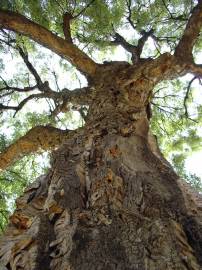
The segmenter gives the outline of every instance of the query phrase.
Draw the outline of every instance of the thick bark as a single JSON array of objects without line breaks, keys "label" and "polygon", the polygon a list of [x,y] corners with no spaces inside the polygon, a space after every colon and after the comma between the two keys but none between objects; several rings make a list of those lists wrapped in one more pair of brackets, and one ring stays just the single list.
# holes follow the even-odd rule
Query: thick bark
[{"label": "thick bark", "polygon": [[[193,193],[188,185],[184,184],[173,171],[170,165],[162,156],[156,144],[155,138],[149,133],[149,118],[148,107],[153,88],[158,82],[191,72],[200,77],[202,73],[201,65],[193,64],[192,49],[199,35],[202,22],[202,1],[199,0],[192,13],[174,55],[166,53],[155,59],[133,59],[134,65],[123,62],[113,62],[101,65],[97,64],[71,42],[70,28],[65,27],[66,40],[59,37],[45,28],[14,12],[0,10],[0,27],[25,35],[67,59],[89,78],[91,93],[84,89],[72,94],[67,90],[63,90],[58,98],[62,108],[66,106],[67,101],[83,103],[83,96],[88,99],[89,112],[86,121],[86,126],[69,136],[57,131],[46,133],[46,138],[40,136],[41,147],[48,148],[52,137],[55,145],[61,142],[61,147],[53,153],[52,166],[47,175],[41,177],[31,185],[17,201],[17,209],[10,218],[10,223],[0,242],[0,269],[9,270],[36,270],[40,269],[53,270],[96,270],[100,269],[141,270],[202,270],[202,205],[200,196]],[[38,149],[38,138],[26,135],[19,143],[17,149],[15,144],[8,149],[0,166],[5,166],[10,159],[15,159],[17,155]],[[135,56],[141,53],[146,36],[139,40],[136,50],[117,35],[116,41]],[[27,58],[23,58],[40,86],[40,79],[36,75]],[[49,90],[50,98],[55,98],[56,93]],[[133,25],[130,12],[128,20]],[[187,57],[183,57],[186,51]]]},{"label": "thick bark", "polygon": [[154,139],[148,134],[149,126],[149,117],[147,110],[152,89],[159,80],[170,76],[173,65],[173,58],[165,54],[155,62],[142,65],[139,69],[132,67],[127,63],[110,63],[102,67],[92,82],[95,90],[92,94],[92,101],[90,105],[86,126],[65,142],[58,150],[53,153],[51,169],[47,175],[41,177],[26,190],[22,197],[17,200],[17,209],[10,219],[9,227],[1,240],[0,255],[3,269],[21,269],[32,270],[40,269],[89,270],[106,269],[135,270],[172,270],[202,269],[202,225],[200,201],[196,201],[188,186],[184,185],[161,155]]},{"label": "thick bark", "polygon": [[85,145],[82,142],[86,134],[80,134],[54,154],[52,168],[48,175],[41,178],[31,186],[17,202],[17,209],[10,219],[11,222],[5,236],[2,240],[0,252],[2,264],[9,269],[149,269],[200,269],[201,262],[202,243],[201,226],[198,221],[200,212],[191,200],[183,195],[184,189],[179,180],[170,167],[161,162],[150,150],[144,138],[139,136],[124,137],[116,134],[98,134],[87,139]]}]

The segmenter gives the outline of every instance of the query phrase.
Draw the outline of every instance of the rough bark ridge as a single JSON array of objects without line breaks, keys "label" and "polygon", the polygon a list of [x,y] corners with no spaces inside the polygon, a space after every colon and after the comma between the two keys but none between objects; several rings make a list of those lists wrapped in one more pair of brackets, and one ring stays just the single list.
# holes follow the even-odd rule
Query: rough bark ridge
[{"label": "rough bark ridge", "polygon": [[[194,63],[192,52],[202,26],[202,1],[198,0],[190,15],[187,25],[173,55],[166,53],[155,59],[142,59],[141,54],[145,41],[153,32],[149,32],[140,39],[137,46],[130,44],[117,34],[115,42],[121,45],[132,54],[132,65],[126,62],[114,62],[103,64],[97,64],[76,46],[66,37],[72,33],[65,33],[66,39],[61,38],[47,29],[17,13],[0,10],[0,27],[25,35],[68,60],[88,78],[89,87],[71,94],[69,90],[58,92],[54,91],[38,77],[37,73],[25,55],[21,52],[26,65],[36,79],[41,98],[48,97],[58,102],[57,110],[62,111],[67,103],[76,101],[82,105],[87,96],[89,109],[85,127],[75,132],[67,133],[52,129],[46,128],[46,137],[51,137],[51,145],[55,146],[62,143],[61,147],[53,153],[51,169],[47,175],[41,177],[31,185],[17,201],[17,209],[11,217],[7,231],[0,241],[0,268],[6,270],[37,270],[41,269],[52,270],[88,270],[108,269],[131,270],[197,270],[202,269],[202,231],[201,198],[192,192],[177,176],[158,150],[155,140],[149,132],[149,120],[151,116],[148,109],[153,88],[160,81],[173,78],[190,72],[197,76],[202,76],[202,66]],[[38,149],[38,143],[32,142],[33,130],[1,155],[4,159],[0,166],[4,168],[17,157]],[[32,94],[17,107],[11,107],[1,104],[0,109],[13,109],[17,111],[34,96]],[[49,140],[45,140],[40,133],[40,148],[49,149]],[[9,86],[5,84],[5,89],[10,90]],[[17,88],[16,91],[26,91]],[[184,57],[185,51],[189,56]],[[56,141],[52,144],[53,137]]]},{"label": "rough bark ridge", "polygon": [[165,54],[158,60],[142,64],[135,68],[126,63],[109,63],[102,67],[93,79],[92,101],[90,105],[88,119],[85,127],[76,133],[61,146],[62,147],[53,153],[52,166],[48,174],[41,177],[28,188],[22,197],[17,200],[17,208],[15,212],[10,218],[10,223],[5,235],[1,240],[0,254],[2,269],[25,269],[29,270],[44,269],[62,269],[66,270],[87,269],[118,269],[123,270],[156,269],[195,269],[202,269],[202,220],[200,214],[199,203],[194,201],[193,197],[159,153],[154,140],[148,135],[149,123],[147,108],[151,92],[155,84],[169,76],[174,65],[173,58]]}]

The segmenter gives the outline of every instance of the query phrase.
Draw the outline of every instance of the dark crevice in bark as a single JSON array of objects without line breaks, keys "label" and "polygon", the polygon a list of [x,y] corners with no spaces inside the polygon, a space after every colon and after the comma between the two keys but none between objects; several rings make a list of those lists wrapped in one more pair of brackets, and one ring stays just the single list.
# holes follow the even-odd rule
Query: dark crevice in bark
[{"label": "dark crevice in bark", "polygon": [[38,249],[38,256],[36,260],[37,261],[36,265],[36,269],[43,269],[50,270],[50,264],[51,260],[50,255],[50,251],[49,246],[51,241],[53,241],[55,236],[54,233],[53,227],[50,223],[49,219],[47,215],[41,215],[41,221],[39,229],[39,233],[37,237],[39,242],[41,243]]},{"label": "dark crevice in bark", "polygon": [[202,266],[202,225],[198,218],[196,217],[191,216],[187,216],[182,219],[182,221],[183,227],[187,237],[188,241],[188,242],[195,252],[198,263]]},{"label": "dark crevice in bark", "polygon": [[[75,270],[80,269],[124,269],[131,270],[133,269],[128,261],[126,251],[124,247],[121,243],[120,237],[118,237],[118,231],[120,236],[123,225],[120,225],[120,220],[118,223],[115,219],[113,223],[110,227],[106,226],[103,226],[88,228],[83,224],[78,227],[78,231],[74,237],[75,245],[71,255],[71,263],[74,267]],[[95,242],[95,245],[92,243]],[[108,240],[106,243],[106,239]]]},{"label": "dark crevice in bark", "polygon": [[[178,183],[178,178],[171,168],[159,160],[150,150],[144,137],[134,135],[125,137],[117,134],[108,134],[104,135],[101,131],[101,135],[92,133],[92,139],[88,133],[77,136],[54,153],[52,163],[52,168],[46,181],[50,185],[44,184],[42,191],[38,191],[28,205],[35,205],[42,193],[47,198],[43,205],[43,211],[37,214],[40,220],[37,236],[34,243],[39,243],[37,259],[37,268],[28,269],[69,269],[95,270],[102,269],[137,270],[141,269],[158,270],[176,270],[199,269],[201,255],[200,229],[197,220],[188,218],[186,203]],[[26,202],[33,191],[33,187],[26,194]],[[29,245],[25,248],[29,250]],[[26,212],[26,208],[22,211]]]}]

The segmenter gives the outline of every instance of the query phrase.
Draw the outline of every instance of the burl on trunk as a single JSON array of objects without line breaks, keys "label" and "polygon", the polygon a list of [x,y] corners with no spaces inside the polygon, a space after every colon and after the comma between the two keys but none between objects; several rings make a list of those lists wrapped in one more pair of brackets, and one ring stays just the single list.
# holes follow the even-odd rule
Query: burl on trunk
[{"label": "burl on trunk", "polygon": [[152,89],[161,79],[166,79],[174,65],[173,58],[165,54],[156,60],[149,60],[135,67],[125,63],[107,63],[101,67],[91,83],[91,102],[85,127],[78,130],[72,138],[64,142],[59,149],[52,154],[52,165],[47,175],[42,176],[33,183],[16,202],[17,208],[10,218],[10,223],[6,232],[1,241],[0,253],[2,269],[20,269],[33,270],[41,269],[86,270],[111,269],[122,270],[163,270],[202,269],[202,223],[200,208],[200,202],[191,193],[191,189],[180,180],[159,151],[155,137],[149,133],[149,121],[150,117],[149,102]]}]

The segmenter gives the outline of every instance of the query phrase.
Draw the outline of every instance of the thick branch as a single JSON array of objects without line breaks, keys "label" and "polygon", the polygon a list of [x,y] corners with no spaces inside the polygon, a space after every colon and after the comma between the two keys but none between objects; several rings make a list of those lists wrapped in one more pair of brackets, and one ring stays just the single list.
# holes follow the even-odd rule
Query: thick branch
[{"label": "thick branch", "polygon": [[72,91],[65,88],[61,91],[63,92],[58,93],[61,97],[64,100],[68,100],[68,102],[70,102],[74,104],[83,105],[90,105],[93,100],[93,92],[94,88],[84,87],[82,88],[80,88],[72,90]]},{"label": "thick branch", "polygon": [[141,55],[143,48],[145,44],[145,43],[149,37],[149,36],[153,35],[154,31],[152,28],[151,30],[147,32],[143,30],[142,33],[141,31],[142,37],[138,40],[137,51],[138,49],[138,54]]},{"label": "thick branch", "polygon": [[73,18],[72,14],[71,14],[67,12],[63,15],[63,30],[65,38],[67,42],[72,43],[71,30],[70,25],[71,21]]},{"label": "thick branch", "polygon": [[164,53],[157,58],[155,59],[145,59],[145,60],[138,68],[134,65],[129,66],[129,67],[126,73],[125,70],[123,74],[123,79],[122,81],[124,86],[128,85],[132,82],[139,80],[141,77],[141,82],[142,86],[142,88],[144,83],[146,88],[147,88],[149,84],[152,88],[158,83],[163,80],[166,80],[172,78],[172,79],[179,75],[177,70],[176,69],[175,59],[172,55],[168,53]]},{"label": "thick branch", "polygon": [[176,46],[175,55],[178,57],[184,59],[186,56],[186,61],[192,61],[192,53],[193,47],[200,33],[200,32],[202,25],[202,1],[200,0],[199,0],[197,5],[195,6],[189,19],[181,39],[177,47]]},{"label": "thick branch", "polygon": [[37,126],[28,131],[26,135],[25,135],[19,139],[14,143],[5,149],[0,155],[0,170],[4,169],[20,158],[24,157],[24,156],[29,154],[34,153],[40,150],[48,150],[53,149],[58,146],[66,140],[70,138],[74,135],[76,131],[62,130],[49,126]]},{"label": "thick branch", "polygon": [[65,58],[78,68],[80,71],[86,75],[93,76],[95,72],[97,65],[96,63],[83,52],[74,45],[61,38],[42,26],[28,19],[24,16],[14,12],[0,10],[0,27],[6,29],[11,30],[29,37],[43,46],[48,48],[59,55]]},{"label": "thick branch", "polygon": [[85,87],[83,88],[76,89],[72,91],[71,91],[65,88],[60,92],[54,92],[57,96],[57,100],[56,99],[53,101],[56,101],[55,104],[56,106],[54,110],[51,115],[54,116],[58,115],[61,112],[65,113],[65,112],[69,111],[69,103],[72,103],[73,105],[77,105],[81,106],[86,105],[90,105],[91,102],[93,102],[92,96],[93,92],[91,88]]},{"label": "thick branch", "polygon": [[134,46],[126,41],[120,34],[116,33],[115,34],[115,40],[111,42],[118,45],[120,45],[126,50],[132,54],[137,54],[137,50],[136,46]]},{"label": "thick branch", "polygon": [[65,12],[63,16],[63,31],[65,38],[67,42],[72,43],[71,30],[71,22],[72,20],[77,18],[85,12],[86,10],[95,0],[91,0],[78,14],[73,16],[73,12],[72,14],[68,12]]},{"label": "thick branch", "polygon": [[198,77],[201,77],[202,79],[202,65],[198,64],[190,63],[192,64],[188,64],[187,68],[187,72],[189,72]]}]

